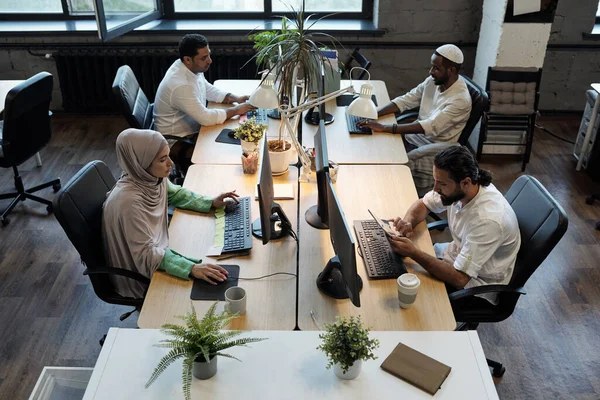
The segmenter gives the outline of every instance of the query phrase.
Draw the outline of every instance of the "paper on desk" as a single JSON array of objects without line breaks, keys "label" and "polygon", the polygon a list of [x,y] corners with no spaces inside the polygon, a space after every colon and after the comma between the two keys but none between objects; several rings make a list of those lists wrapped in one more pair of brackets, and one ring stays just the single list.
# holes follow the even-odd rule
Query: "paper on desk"
[{"label": "paper on desk", "polygon": [[215,232],[213,242],[213,246],[209,250],[209,255],[220,255],[224,244],[225,217],[224,207],[220,207],[215,210]]},{"label": "paper on desk", "polygon": [[[290,182],[289,184],[273,184],[274,200],[287,199],[294,199],[294,191],[293,186]],[[258,200],[258,187],[255,190],[255,200]]]},{"label": "paper on desk", "polygon": [[212,247],[208,249],[206,256],[217,256],[221,255],[223,247],[224,246],[212,246]]},{"label": "paper on desk", "polygon": [[514,0],[513,11],[514,16],[535,12],[539,12],[541,9],[541,0]]}]

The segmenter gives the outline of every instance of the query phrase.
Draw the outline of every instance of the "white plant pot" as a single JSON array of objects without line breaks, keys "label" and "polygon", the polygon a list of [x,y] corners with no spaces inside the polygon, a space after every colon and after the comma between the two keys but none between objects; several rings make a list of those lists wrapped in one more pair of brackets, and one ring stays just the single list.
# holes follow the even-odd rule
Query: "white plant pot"
[{"label": "white plant pot", "polygon": [[344,373],[342,368],[341,368],[340,364],[336,363],[333,365],[335,375],[340,379],[351,380],[356,378],[360,374],[362,366],[362,360],[356,360],[352,366],[348,369],[346,373]]},{"label": "white plant pot", "polygon": [[269,158],[270,158],[272,174],[274,175],[283,174],[288,170],[290,161],[293,154],[292,150],[293,146],[290,145],[290,148],[284,151],[280,152],[275,152],[269,151]]},{"label": "white plant pot", "polygon": [[253,152],[258,152],[259,148],[258,143],[254,142],[244,141],[246,140],[240,140],[241,143],[242,153],[247,154],[249,154]]},{"label": "white plant pot", "polygon": [[195,361],[193,364],[193,369],[192,373],[195,378],[203,380],[209,379],[214,376],[217,372],[217,364],[218,356],[214,356],[208,364],[206,361],[201,362]]}]

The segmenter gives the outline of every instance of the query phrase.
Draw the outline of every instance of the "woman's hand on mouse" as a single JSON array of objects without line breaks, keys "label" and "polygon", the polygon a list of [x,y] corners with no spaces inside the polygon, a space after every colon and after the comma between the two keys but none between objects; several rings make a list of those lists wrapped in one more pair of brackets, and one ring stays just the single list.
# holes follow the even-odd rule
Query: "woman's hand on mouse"
[{"label": "woman's hand on mouse", "polygon": [[218,265],[212,264],[196,264],[192,267],[191,274],[195,279],[201,279],[216,286],[220,282],[224,282],[227,278],[228,274],[227,270]]},{"label": "woman's hand on mouse", "polygon": [[212,207],[217,208],[226,206],[231,201],[225,201],[225,199],[230,198],[236,203],[239,203],[239,200],[236,198],[240,196],[238,195],[235,190],[228,192],[226,192],[222,193],[214,199],[212,203]]}]

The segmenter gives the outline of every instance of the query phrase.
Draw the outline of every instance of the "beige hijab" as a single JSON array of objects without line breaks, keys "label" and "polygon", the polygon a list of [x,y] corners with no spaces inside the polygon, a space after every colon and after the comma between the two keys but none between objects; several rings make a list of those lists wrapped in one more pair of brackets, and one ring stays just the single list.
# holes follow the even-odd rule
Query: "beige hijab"
[{"label": "beige hijab", "polygon": [[[118,136],[116,143],[117,158],[123,173],[113,189],[108,193],[103,212],[103,241],[108,266],[126,269],[137,272],[149,278],[160,265],[168,245],[167,216],[168,197],[167,192],[167,181],[155,177],[147,171],[157,154],[167,146],[167,142],[160,133],[149,130],[127,129]],[[147,286],[137,281],[125,277],[113,276],[111,279],[115,286],[117,293],[126,297],[140,298],[144,296]]]}]

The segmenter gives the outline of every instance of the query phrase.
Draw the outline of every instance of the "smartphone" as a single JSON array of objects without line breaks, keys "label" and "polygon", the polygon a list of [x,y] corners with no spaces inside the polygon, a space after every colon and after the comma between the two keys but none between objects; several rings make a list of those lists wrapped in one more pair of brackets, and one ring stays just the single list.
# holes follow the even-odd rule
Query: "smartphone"
[{"label": "smartphone", "polygon": [[401,234],[396,231],[389,223],[389,221],[381,219],[375,216],[373,212],[372,211],[368,209],[368,211],[371,215],[373,218],[384,231],[387,235],[391,237],[396,238],[404,237],[405,236]]}]

